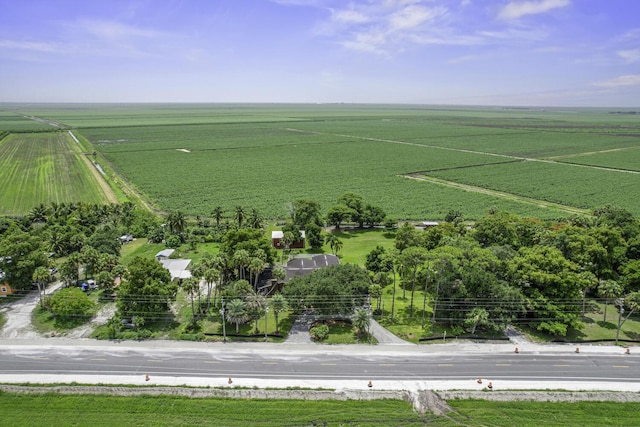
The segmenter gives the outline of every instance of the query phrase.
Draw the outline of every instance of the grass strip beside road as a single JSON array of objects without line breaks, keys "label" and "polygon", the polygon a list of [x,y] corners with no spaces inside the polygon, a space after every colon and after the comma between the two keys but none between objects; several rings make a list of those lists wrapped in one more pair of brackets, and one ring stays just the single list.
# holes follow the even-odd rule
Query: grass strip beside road
[{"label": "grass strip beside road", "polygon": [[423,417],[414,412],[410,404],[400,400],[380,400],[372,401],[302,400],[206,398],[192,398],[181,396],[149,396],[65,395],[53,393],[39,394],[19,394],[0,392],[4,408],[0,414],[0,424],[8,426],[132,426],[200,426],[211,425],[232,427],[259,426],[305,426],[314,424],[332,426],[344,425],[371,426],[423,426]]}]

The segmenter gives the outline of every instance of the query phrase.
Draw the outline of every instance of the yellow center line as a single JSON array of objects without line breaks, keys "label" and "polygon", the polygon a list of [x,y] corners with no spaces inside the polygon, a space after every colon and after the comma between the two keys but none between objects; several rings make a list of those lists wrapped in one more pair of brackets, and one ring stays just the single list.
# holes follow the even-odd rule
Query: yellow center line
[{"label": "yellow center line", "polygon": [[38,360],[49,360],[49,358],[45,357],[34,357],[31,359]]},{"label": "yellow center line", "polygon": [[279,363],[275,362],[262,362],[263,365],[276,365]]},{"label": "yellow center line", "polygon": [[217,364],[221,362],[216,361],[204,361],[204,363],[211,364]]},{"label": "yellow center line", "polygon": [[93,358],[89,360],[96,361],[105,361],[108,359],[100,358]]},{"label": "yellow center line", "polygon": [[321,366],[336,366],[336,363],[321,363]]},{"label": "yellow center line", "polygon": [[162,360],[152,359],[146,361],[150,362],[162,362]]},{"label": "yellow center line", "polygon": [[623,365],[613,365],[614,368],[629,368],[629,366]]},{"label": "yellow center line", "polygon": [[567,367],[571,365],[566,364],[555,364],[552,366],[561,367]]},{"label": "yellow center line", "polygon": [[453,366],[453,364],[439,364],[436,366],[444,367]]}]

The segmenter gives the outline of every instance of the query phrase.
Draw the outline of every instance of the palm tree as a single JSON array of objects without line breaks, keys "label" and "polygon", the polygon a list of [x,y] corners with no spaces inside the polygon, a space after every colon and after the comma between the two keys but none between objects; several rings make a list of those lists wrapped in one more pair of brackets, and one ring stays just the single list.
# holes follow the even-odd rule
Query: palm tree
[{"label": "palm tree", "polygon": [[257,229],[261,229],[263,225],[263,219],[261,215],[257,209],[253,208],[250,215],[249,222],[251,227]]},{"label": "palm tree", "polygon": [[268,305],[273,310],[276,324],[276,335],[279,331],[279,326],[278,319],[279,313],[283,312],[288,310],[288,303],[285,297],[280,293],[276,293],[270,300]]},{"label": "palm tree", "polygon": [[238,228],[241,228],[243,223],[246,216],[246,212],[242,206],[236,206],[235,209],[235,218],[238,224]]},{"label": "palm tree", "polygon": [[257,287],[259,275],[264,269],[264,261],[256,257],[250,259],[248,266],[251,273],[253,274],[254,278],[253,288],[257,291]]},{"label": "palm tree", "polygon": [[277,283],[282,282],[286,277],[286,270],[281,267],[277,267],[272,270],[272,278],[276,280]]},{"label": "palm tree", "polygon": [[[214,284],[219,279],[220,273],[218,269],[212,267],[204,271],[204,279],[207,285],[207,299],[206,312],[208,313],[211,303],[211,297],[213,289]],[[214,301],[213,303],[215,307],[215,292],[214,295]]]},{"label": "palm tree", "polygon": [[238,249],[233,255],[233,261],[238,270],[238,279],[245,279],[245,267],[249,264],[250,260],[250,255],[248,251],[244,249]]},{"label": "palm tree", "polygon": [[221,222],[224,217],[223,215],[224,211],[223,211],[222,207],[218,206],[213,210],[212,215],[216,223],[216,227],[220,227]]},{"label": "palm tree", "polygon": [[38,266],[34,271],[32,275],[33,281],[37,283],[39,293],[40,305],[44,308],[43,300],[43,296],[45,289],[45,287],[49,280],[50,280],[51,274],[49,269],[43,266]]},{"label": "palm tree", "polygon": [[418,268],[422,265],[426,258],[427,254],[425,248],[417,247],[409,247],[402,252],[400,256],[401,256],[403,264],[408,268],[409,268],[412,274],[411,300],[410,305],[410,318],[414,317],[413,316],[413,308],[415,288],[416,277]]},{"label": "palm tree", "polygon": [[380,310],[380,300],[383,294],[381,285],[377,284],[373,284],[371,285],[370,285],[368,290],[370,297],[374,299],[376,301],[377,305],[377,310]]},{"label": "palm tree", "polygon": [[171,232],[174,233],[181,233],[184,229],[186,225],[186,220],[183,212],[178,211],[174,211],[169,214],[167,218],[167,223]]},{"label": "palm tree", "polygon": [[237,298],[228,302],[225,307],[225,319],[236,324],[236,333],[239,333],[239,325],[245,323],[248,319],[247,306],[246,302],[241,299]]},{"label": "palm tree", "polygon": [[199,278],[194,277],[190,277],[183,282],[182,286],[185,292],[189,295],[191,303],[192,313],[192,321],[194,328],[196,324],[195,299],[196,295],[199,295],[200,291],[199,282]]},{"label": "palm tree", "polygon": [[607,307],[609,302],[614,299],[619,297],[623,291],[623,287],[617,282],[613,280],[604,280],[599,283],[598,289],[598,294],[600,297],[605,299],[605,308],[603,322],[606,322]]},{"label": "palm tree", "polygon": [[325,244],[329,245],[331,249],[333,254],[336,255],[341,250],[343,246],[343,243],[336,235],[332,233],[328,233],[325,239]]},{"label": "palm tree", "polygon": [[246,305],[249,318],[255,321],[255,334],[258,334],[258,321],[266,311],[267,304],[264,296],[254,292],[252,292],[245,296]]},{"label": "palm tree", "polygon": [[352,322],[353,326],[357,329],[359,335],[364,336],[368,336],[368,331],[370,326],[371,320],[371,315],[368,309],[360,307],[356,309],[352,318]]}]

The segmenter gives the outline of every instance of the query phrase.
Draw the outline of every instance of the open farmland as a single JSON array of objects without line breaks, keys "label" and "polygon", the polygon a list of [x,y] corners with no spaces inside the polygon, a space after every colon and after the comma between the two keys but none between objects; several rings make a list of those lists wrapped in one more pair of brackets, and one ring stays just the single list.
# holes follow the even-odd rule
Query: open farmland
[{"label": "open farmland", "polygon": [[0,108],[0,135],[3,131],[12,132],[34,132],[49,131],[53,129],[51,125],[45,122],[36,120],[25,116],[16,112],[10,111],[2,111]]},{"label": "open farmland", "polygon": [[73,141],[67,132],[51,132],[47,133],[30,133],[10,134],[0,142],[0,188],[2,188],[2,197],[0,203],[0,214],[8,215],[27,214],[33,207],[43,203],[61,203],[78,202],[101,203],[108,202],[107,198],[78,148],[72,146]]},{"label": "open farmland", "polygon": [[[206,105],[147,105],[31,106],[25,113],[76,127],[117,172],[161,210],[180,210],[189,215],[208,215],[218,205],[230,212],[235,206],[254,207],[270,218],[286,216],[286,203],[299,198],[316,198],[326,210],[345,191],[360,193],[369,202],[384,208],[392,217],[400,219],[441,219],[451,209],[460,210],[467,219],[479,218],[490,209],[506,210],[524,216],[555,218],[610,203],[640,214],[640,202],[628,197],[639,182],[640,176],[605,169],[636,169],[638,163],[614,152],[639,154],[640,128],[636,116],[589,109],[559,110],[370,105]],[[418,175],[431,180],[409,179]],[[567,164],[584,162],[586,167]],[[534,161],[550,159],[554,162]]]}]

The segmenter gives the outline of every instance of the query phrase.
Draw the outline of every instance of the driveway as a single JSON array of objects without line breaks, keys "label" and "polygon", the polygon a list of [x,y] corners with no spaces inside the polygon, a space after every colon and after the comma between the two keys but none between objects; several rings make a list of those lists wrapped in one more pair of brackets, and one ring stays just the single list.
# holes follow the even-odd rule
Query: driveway
[{"label": "driveway", "polygon": [[[0,338],[9,338],[30,339],[37,338],[41,336],[31,325],[31,319],[32,313],[39,302],[38,292],[34,290],[30,292],[24,297],[9,304],[2,309],[6,319],[6,323],[0,332]],[[44,294],[51,294],[62,286],[62,282],[57,282],[48,286]]]}]

